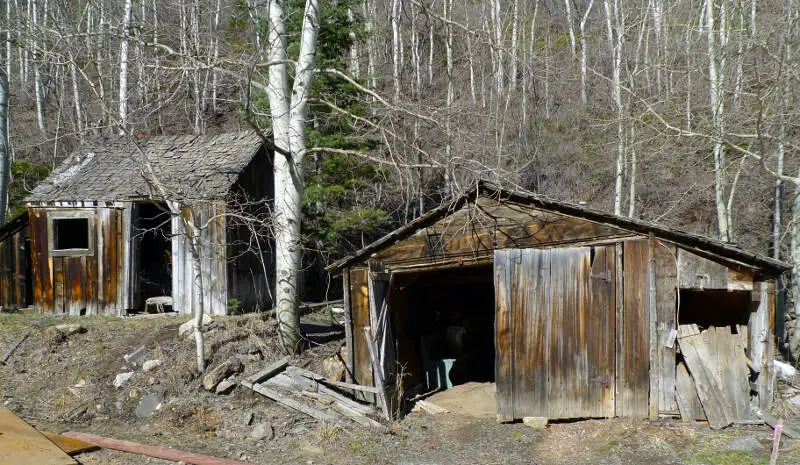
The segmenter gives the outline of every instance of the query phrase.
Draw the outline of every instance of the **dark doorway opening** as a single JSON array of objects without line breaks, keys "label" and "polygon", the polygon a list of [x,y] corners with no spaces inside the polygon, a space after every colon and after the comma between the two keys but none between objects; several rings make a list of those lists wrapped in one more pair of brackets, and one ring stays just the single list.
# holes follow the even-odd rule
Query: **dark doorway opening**
[{"label": "dark doorway opening", "polygon": [[494,324],[495,314],[493,272],[492,266],[477,266],[435,271],[395,275],[394,284],[390,294],[393,334],[396,342],[397,358],[405,392],[421,391],[426,392],[437,389],[445,389],[472,381],[479,382],[493,382],[495,358]]},{"label": "dark doorway opening", "polygon": [[718,327],[730,326],[735,331],[737,325],[748,325],[751,314],[754,310],[752,302],[752,296],[750,291],[706,290],[699,290],[681,289],[678,319],[678,324],[697,324],[702,330],[711,326]]},{"label": "dark doorway opening", "polygon": [[133,244],[135,259],[133,273],[136,289],[136,307],[142,309],[148,297],[171,296],[172,292],[171,247],[171,218],[165,205],[156,203],[136,203],[133,210]]}]

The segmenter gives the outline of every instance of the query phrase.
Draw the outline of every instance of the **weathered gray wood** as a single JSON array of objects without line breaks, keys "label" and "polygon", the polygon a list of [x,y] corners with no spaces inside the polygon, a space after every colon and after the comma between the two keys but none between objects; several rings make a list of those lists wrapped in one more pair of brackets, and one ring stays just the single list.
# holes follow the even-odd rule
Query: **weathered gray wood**
[{"label": "weathered gray wood", "polygon": [[698,256],[685,250],[678,248],[678,261],[680,280],[680,287],[687,289],[713,289],[728,290],[728,270],[725,266],[704,258]]},{"label": "weathered gray wood", "polygon": [[333,408],[338,412],[357,423],[368,428],[381,432],[385,432],[388,430],[386,426],[379,422],[367,416],[345,404],[335,401],[334,400]]},{"label": "weathered gray wood", "polygon": [[246,378],[246,381],[250,383],[258,383],[276,374],[284,369],[288,366],[290,360],[290,356],[286,356],[270,365],[266,368]]},{"label": "weathered gray wood", "polygon": [[659,366],[659,359],[658,355],[659,347],[656,328],[657,323],[656,280],[656,264],[655,266],[657,242],[651,232],[649,241],[647,271],[648,277],[648,338],[650,367],[649,372],[649,417],[652,421],[658,418],[661,380]]},{"label": "weathered gray wood", "polygon": [[694,382],[689,374],[685,364],[679,363],[676,370],[676,391],[681,417],[683,421],[688,421],[694,424],[696,420],[705,420],[706,416],[701,403],[698,397]]},{"label": "weathered gray wood", "polygon": [[[784,423],[782,433],[782,434],[792,439],[800,439],[800,432]],[[777,417],[774,416],[767,412],[762,412],[761,415],[765,423],[771,427],[775,428],[779,421]]]},{"label": "weathered gray wood", "polygon": [[353,323],[351,314],[350,289],[350,277],[349,268],[342,273],[343,289],[343,298],[345,337],[346,354],[345,356],[346,376],[345,380],[349,383],[352,383],[354,379],[354,357],[353,334]]},{"label": "weathered gray wood", "polygon": [[342,382],[328,379],[321,375],[295,366],[289,366],[287,370],[295,372],[310,379],[329,385],[340,388],[366,392],[376,394],[380,392],[379,388],[371,386],[358,385],[358,384]]},{"label": "weathered gray wood", "polygon": [[675,397],[676,391],[676,348],[674,339],[670,343],[670,335],[673,330],[677,332],[677,314],[676,289],[678,285],[677,278],[677,266],[676,247],[656,240],[655,254],[656,318],[656,327],[658,347],[658,408],[660,412],[674,412],[677,406]]},{"label": "weathered gray wood", "polygon": [[625,376],[624,364],[625,336],[624,330],[625,326],[624,313],[624,288],[625,274],[623,264],[623,244],[618,242],[615,246],[615,268],[616,272],[615,289],[616,341],[616,354],[615,381],[614,385],[615,393],[614,397],[615,401],[615,416],[624,416],[625,412],[623,398],[624,385],[626,381]]},{"label": "weathered gray wood", "polygon": [[385,417],[387,420],[391,420],[391,413],[388,405],[383,376],[381,367],[379,362],[378,349],[372,336],[370,327],[365,327],[364,331],[373,371],[374,380],[377,388],[380,388],[377,396]]},{"label": "weathered gray wood", "polygon": [[[693,379],[699,396],[711,428],[716,429],[723,428],[731,425],[736,418],[734,409],[725,391],[725,382],[731,375],[727,375],[723,380],[717,373],[718,365],[713,349],[716,344],[716,331],[694,335],[697,330],[696,325],[680,325],[678,337],[680,348]],[[712,344],[706,342],[710,339]]]},{"label": "weathered gray wood", "polygon": [[342,420],[341,416],[326,409],[322,409],[313,407],[302,401],[295,399],[288,395],[282,393],[277,390],[262,384],[252,384],[252,390],[267,397],[280,404],[308,415],[318,420],[327,422],[338,423]]}]

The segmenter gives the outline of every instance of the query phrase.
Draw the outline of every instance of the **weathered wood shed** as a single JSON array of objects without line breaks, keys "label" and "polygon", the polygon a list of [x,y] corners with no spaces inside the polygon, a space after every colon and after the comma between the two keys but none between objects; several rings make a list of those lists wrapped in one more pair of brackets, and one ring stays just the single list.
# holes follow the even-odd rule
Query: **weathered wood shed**
[{"label": "weathered wood shed", "polygon": [[[247,217],[259,215],[266,220],[273,194],[271,157],[259,136],[251,131],[210,136],[164,136],[129,139],[92,140],[72,154],[26,198],[30,233],[32,299],[38,311],[75,314],[123,314],[132,310],[142,310],[147,299],[153,297],[171,297],[174,311],[191,312],[202,290],[205,312],[225,315],[231,300],[241,307],[270,306],[273,270],[270,240],[264,234],[266,221],[246,221]],[[168,202],[200,226],[200,251],[203,288],[196,287],[189,245],[182,218],[169,212]],[[151,176],[144,176],[151,169],[161,187],[156,187]]]},{"label": "weathered wood shed", "polygon": [[[428,391],[470,381],[495,381],[498,420],[506,421],[534,415],[556,419],[623,416],[652,417],[681,414],[692,419],[708,416],[713,425],[749,418],[752,406],[765,406],[771,398],[772,360],[775,354],[775,280],[789,265],[716,240],[527,193],[508,191],[488,183],[479,183],[474,189],[328,267],[330,272],[343,274],[346,315],[348,377],[363,385],[380,384],[388,392],[401,384],[405,392]],[[684,384],[687,365],[692,374]],[[698,363],[697,348],[704,354]]]}]

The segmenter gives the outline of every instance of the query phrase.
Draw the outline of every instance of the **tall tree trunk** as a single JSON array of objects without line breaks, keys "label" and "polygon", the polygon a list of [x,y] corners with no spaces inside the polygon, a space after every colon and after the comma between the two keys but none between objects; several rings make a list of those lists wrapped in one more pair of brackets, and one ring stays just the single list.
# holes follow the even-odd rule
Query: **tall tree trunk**
[{"label": "tall tree trunk", "polygon": [[40,131],[45,132],[44,92],[42,78],[40,68],[45,57],[39,51],[39,44],[37,38],[39,33],[38,22],[38,7],[37,0],[33,0],[30,4],[31,10],[31,26],[30,31],[33,36],[32,39],[34,82],[35,98],[37,117],[37,123]]},{"label": "tall tree trunk", "polygon": [[715,17],[717,13],[713,0],[706,0],[706,21],[708,49],[708,67],[710,90],[710,101],[714,134],[713,150],[715,189],[715,199],[719,238],[723,241],[731,241],[729,218],[725,198],[725,148],[723,143],[724,129],[724,74],[725,62],[723,49],[726,35],[725,26],[726,13],[724,8],[725,0],[721,1],[719,12],[720,24],[718,33],[715,24]]},{"label": "tall tree trunk", "polygon": [[8,103],[9,97],[9,85],[8,76],[4,73],[0,73],[0,226],[6,225],[8,206],[8,194],[10,175],[10,141],[7,123],[9,120]]},{"label": "tall tree trunk", "polygon": [[587,63],[587,43],[585,29],[586,23],[593,6],[594,0],[590,0],[579,25],[580,41],[580,83],[581,101],[584,106],[588,103],[586,87]]},{"label": "tall tree trunk", "polygon": [[[300,47],[295,77],[290,100],[286,65],[281,63],[269,67],[268,97],[272,119],[274,143],[285,154],[276,154],[274,161],[275,206],[274,221],[276,248],[276,313],[283,345],[287,350],[295,352],[300,350],[300,327],[297,309],[298,299],[298,275],[300,271],[302,198],[304,186],[302,165],[306,150],[305,132],[308,101],[315,67],[316,42],[319,23],[319,0],[307,0],[303,20]],[[269,61],[274,63],[287,60],[283,0],[269,0]]]},{"label": "tall tree trunk", "polygon": [[120,43],[119,87],[119,108],[118,113],[120,129],[119,130],[120,135],[124,135],[128,128],[128,57],[132,15],[132,0],[125,0],[123,23],[123,37]]},{"label": "tall tree trunk", "polygon": [[393,62],[392,73],[393,91],[394,89],[393,98],[395,103],[399,101],[401,88],[401,78],[400,74],[401,68],[401,51],[400,24],[401,0],[392,0],[391,19]]}]

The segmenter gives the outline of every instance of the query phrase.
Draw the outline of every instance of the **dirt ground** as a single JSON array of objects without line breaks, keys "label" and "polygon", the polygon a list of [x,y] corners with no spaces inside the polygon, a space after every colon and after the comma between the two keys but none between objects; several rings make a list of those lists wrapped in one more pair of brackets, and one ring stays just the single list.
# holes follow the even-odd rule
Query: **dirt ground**
[{"label": "dirt ground", "polygon": [[[186,317],[126,318],[104,317],[44,318],[39,315],[0,314],[0,354],[30,328],[33,332],[0,370],[0,391],[4,405],[39,429],[52,432],[79,431],[262,464],[386,464],[409,465],[460,464],[632,464],[743,465],[768,463],[773,431],[765,426],[736,427],[714,432],[706,426],[687,426],[674,420],[640,421],[625,419],[576,421],[552,424],[544,431],[536,431],[522,424],[498,424],[491,418],[475,418],[456,413],[433,415],[416,411],[391,424],[386,435],[358,428],[321,424],[239,386],[225,396],[206,392],[193,366],[194,342],[178,336],[177,329]],[[207,334],[206,355],[211,368],[236,355],[245,362],[245,374],[257,371],[283,355],[277,343],[274,322],[257,316],[216,318],[217,327]],[[305,317],[305,327],[314,334],[309,349],[291,363],[321,372],[321,360],[337,352],[342,342],[325,313]],[[75,457],[83,464],[165,464],[170,462],[101,449]],[[164,399],[164,406],[151,418],[139,418],[134,413],[143,395],[155,394]],[[800,442],[783,438],[779,464],[800,464]],[[66,323],[80,323],[87,331],[63,337],[51,327]],[[116,374],[131,371],[136,373],[121,389],[113,386]],[[264,439],[252,440],[251,433],[261,423],[274,433]],[[144,345],[146,354],[134,363],[127,363],[123,356]],[[149,372],[142,371],[142,362],[159,358],[164,364]],[[782,411],[796,426],[800,421],[793,412]]]}]

